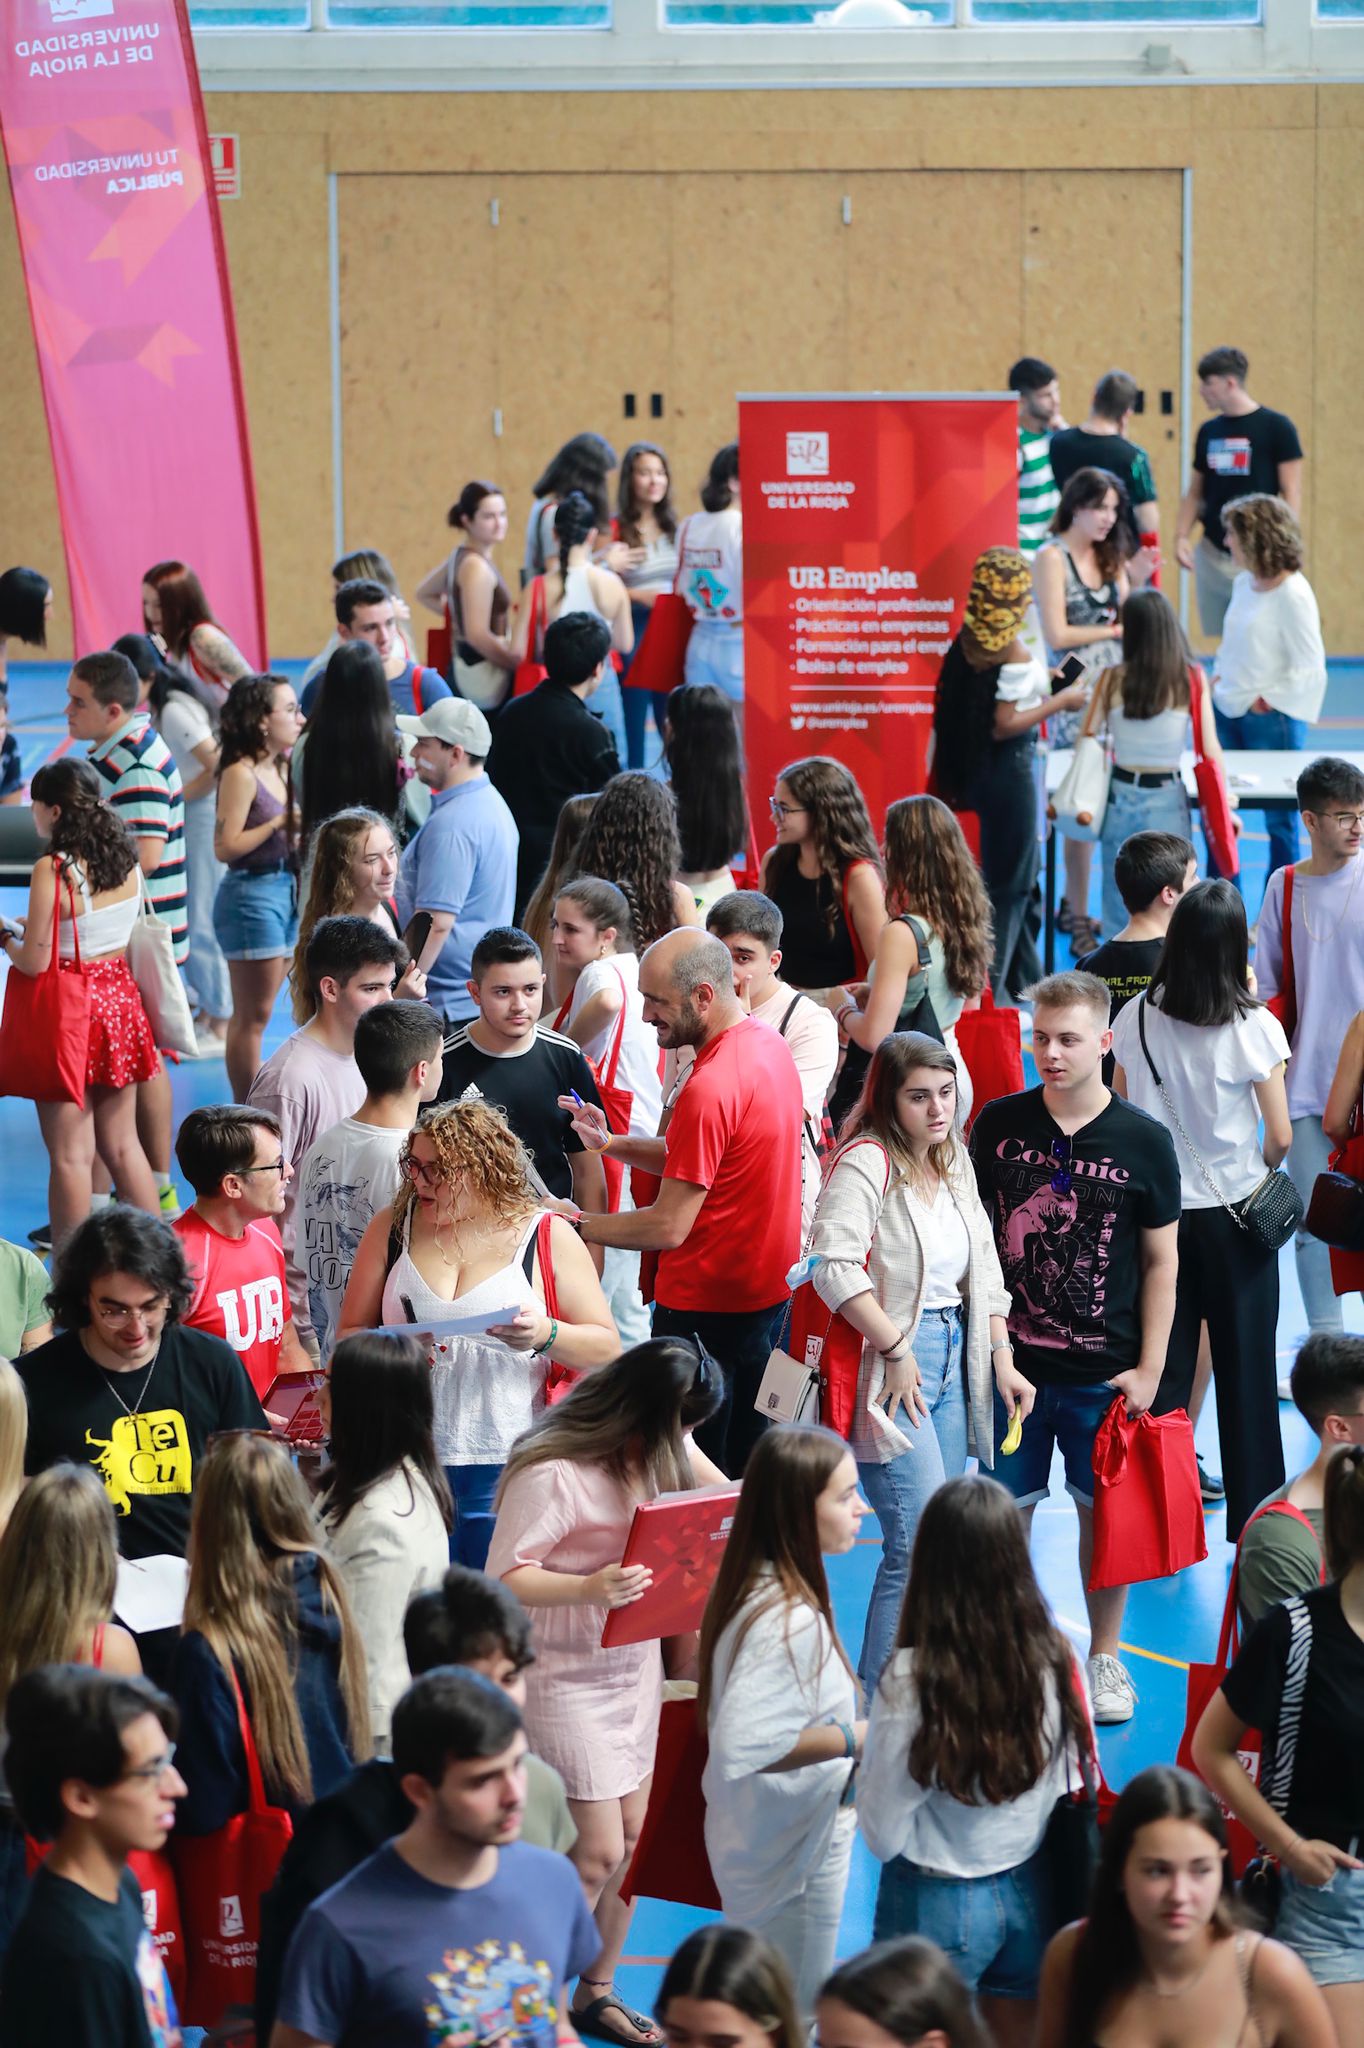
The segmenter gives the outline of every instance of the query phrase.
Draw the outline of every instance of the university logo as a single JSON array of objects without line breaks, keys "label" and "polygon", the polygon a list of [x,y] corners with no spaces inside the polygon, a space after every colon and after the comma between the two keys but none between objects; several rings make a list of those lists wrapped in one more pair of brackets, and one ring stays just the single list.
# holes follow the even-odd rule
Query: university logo
[{"label": "university logo", "polygon": [[217,1295],[217,1304],[223,1315],[226,1341],[240,1354],[249,1350],[257,1341],[270,1342],[282,1336],[284,1321],[283,1287],[277,1276],[259,1281],[245,1283],[240,1290],[228,1290]]},{"label": "university logo", "polygon": [[786,437],[786,467],[788,476],[827,476],[829,472],[829,436],[827,432],[787,432]]},{"label": "university logo", "polygon": [[220,1938],[227,1939],[242,1936],[245,1932],[244,1921],[240,1899],[238,1895],[229,1895],[220,1898],[219,1926]]},{"label": "university logo", "polygon": [[41,0],[50,10],[54,25],[77,20],[111,16],[115,11],[114,0]]}]

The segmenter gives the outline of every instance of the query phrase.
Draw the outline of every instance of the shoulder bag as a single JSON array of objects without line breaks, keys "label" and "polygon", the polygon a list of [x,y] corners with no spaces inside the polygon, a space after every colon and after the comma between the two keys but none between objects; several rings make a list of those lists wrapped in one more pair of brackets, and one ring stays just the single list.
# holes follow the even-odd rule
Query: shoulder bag
[{"label": "shoulder bag", "polygon": [[[39,975],[29,975],[10,964],[0,1025],[0,1093],[42,1102],[85,1102],[91,1011],[90,984],[82,964],[74,895],[68,874],[56,870],[50,965]],[[74,967],[63,970],[59,958],[61,898],[64,883],[74,933]]]},{"label": "shoulder bag", "polygon": [[1092,842],[1100,837],[1109,795],[1110,769],[1106,745],[1093,735],[1091,727],[1105,686],[1102,677],[1092,692],[1074,748],[1072,760],[1061,783],[1048,805],[1048,814],[1063,837]]},{"label": "shoulder bag", "polygon": [[[1289,1619],[1290,1635],[1277,1735],[1269,1769],[1262,1773],[1260,1790],[1272,1809],[1283,1818],[1286,1814],[1291,1792],[1312,1641],[1311,1613],[1302,1597],[1297,1596],[1283,1603]],[[1248,1863],[1240,1887],[1241,1898],[1269,1932],[1273,1932],[1281,1901],[1282,1883],[1279,1859],[1263,1850]]]},{"label": "shoulder bag", "polygon": [[[851,1437],[858,1379],[865,1339],[838,1313],[821,1300],[810,1277],[798,1284],[787,1307],[779,1339],[772,1351],[753,1407],[771,1421],[794,1422],[819,1421],[845,1439]],[[878,1144],[885,1165],[882,1205],[891,1181],[889,1154]],[[802,1263],[808,1258],[814,1223],[805,1243]]]},{"label": "shoulder bag", "polygon": [[1138,1025],[1142,1052],[1169,1117],[1209,1191],[1243,1232],[1268,1252],[1278,1252],[1304,1221],[1304,1204],[1290,1177],[1280,1168],[1269,1169],[1254,1189],[1237,1203],[1230,1202],[1214,1180],[1185,1129],[1150,1055],[1145,1028],[1147,996],[1144,991],[1138,1000]]},{"label": "shoulder bag", "polygon": [[512,695],[518,697],[530,693],[545,679],[547,672],[540,657],[547,615],[547,605],[544,574],[536,575],[530,587],[528,628],[526,650],[514,673]]},{"label": "shoulder bag", "polygon": [[1221,876],[1230,879],[1238,874],[1240,867],[1239,842],[1232,822],[1233,814],[1222,763],[1205,755],[1203,743],[1201,705],[1204,680],[1198,664],[1189,667],[1190,705],[1195,763],[1194,778],[1204,835]]},{"label": "shoulder bag", "polygon": [[[1099,1822],[1102,1769],[1092,1735],[1076,1748],[1080,1788],[1070,1786],[1054,1803],[1039,1852],[1049,1919],[1042,1936],[1047,1939],[1063,1927],[1086,1916],[1090,1909],[1092,1886],[1100,1851]],[[1088,1702],[1076,1672],[1071,1673],[1075,1689],[1088,1711]],[[1068,1742],[1065,1720],[1062,1716],[1062,1741]]]},{"label": "shoulder bag", "polygon": [[136,868],[139,892],[138,914],[127,948],[128,967],[139,991],[158,1048],[191,1058],[197,1054],[197,1039],[187,995],[175,958],[173,933],[168,923],[158,915],[147,894],[140,862]]},{"label": "shoulder bag", "polygon": [[[1219,1691],[1240,1649],[1239,1566],[1245,1537],[1252,1524],[1267,1514],[1287,1515],[1313,1530],[1307,1515],[1287,1501],[1271,1501],[1260,1506],[1244,1525],[1237,1545],[1214,1663],[1190,1663],[1186,1691],[1186,1718],[1176,1760],[1180,1767],[1199,1776],[1193,1753],[1194,1735],[1209,1701]],[[1229,1862],[1233,1876],[1240,1879],[1257,1852],[1256,1836],[1219,1800],[1227,1825]],[[1258,1730],[1246,1729],[1237,1744],[1238,1759],[1254,1784],[1259,1784],[1263,1743]],[[1327,1583],[1324,1555],[1319,1565],[1319,1583]]]},{"label": "shoulder bag", "polygon": [[[1314,1182],[1304,1226],[1310,1234],[1341,1253],[1364,1254],[1364,1097],[1353,1105],[1346,1141],[1331,1157],[1328,1170],[1319,1174]],[[1350,1278],[1345,1292],[1364,1285],[1364,1279]]]},{"label": "shoulder bag", "polygon": [[682,570],[682,544],[687,522],[678,531],[678,566],[672,590],[660,593],[650,610],[647,624],[627,668],[621,678],[623,685],[662,694],[669,693],[684,680],[686,651],[694,624],[694,614],[679,589]]}]

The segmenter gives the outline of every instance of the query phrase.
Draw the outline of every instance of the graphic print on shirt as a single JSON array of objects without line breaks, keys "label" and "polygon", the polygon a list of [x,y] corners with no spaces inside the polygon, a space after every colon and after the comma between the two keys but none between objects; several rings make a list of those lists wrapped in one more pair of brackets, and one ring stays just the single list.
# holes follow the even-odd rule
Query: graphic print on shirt
[{"label": "graphic print on shirt", "polygon": [[1207,447],[1207,468],[1213,474],[1223,476],[1250,477],[1252,468],[1252,444],[1248,437],[1217,437],[1210,440]]},{"label": "graphic print on shirt", "polygon": [[315,1331],[327,1327],[331,1296],[344,1287],[362,1237],[374,1214],[370,1178],[350,1182],[333,1178],[336,1161],[320,1158],[316,1173],[305,1192],[304,1225],[304,1269],[308,1279],[312,1325]]},{"label": "graphic print on shirt", "polygon": [[136,1952],[135,1969],[142,1995],[145,2016],[152,2048],[180,2048],[182,2038],[172,1993],[158,1949],[148,1933],[139,1938]]},{"label": "graphic print on shirt", "polygon": [[240,1289],[229,1289],[216,1294],[216,1303],[223,1316],[225,1340],[239,1354],[247,1353],[257,1342],[271,1342],[282,1337],[285,1319],[282,1284],[276,1275],[243,1284]]},{"label": "graphic print on shirt", "polygon": [[1109,1341],[1105,1313],[1112,1242],[1130,1173],[1109,1156],[1099,1160],[1073,1159],[1069,1165],[1070,1187],[1053,1188],[1059,1162],[1017,1137],[1005,1137],[997,1147],[993,1195],[1000,1227],[996,1231],[1005,1285],[1013,1295],[1010,1330],[1022,1343],[1042,1349],[1103,1353]]},{"label": "graphic print on shirt", "polygon": [[500,2040],[528,2044],[553,2037],[557,2019],[553,1974],[547,1961],[530,1962],[521,1943],[489,1940],[470,1948],[446,1950],[441,1969],[428,1975],[436,1996],[427,2002],[428,2039],[433,2048],[470,2048]]},{"label": "graphic print on shirt", "polygon": [[734,617],[734,609],[727,601],[730,594],[729,587],[718,574],[724,557],[719,549],[696,548],[690,551],[689,562],[692,588],[706,618]]},{"label": "graphic print on shirt", "polygon": [[185,1420],[179,1410],[165,1409],[115,1417],[107,1440],[86,1429],[86,1443],[101,1453],[93,1463],[118,1515],[125,1516],[131,1512],[131,1495],[187,1494],[191,1491],[193,1462]]}]

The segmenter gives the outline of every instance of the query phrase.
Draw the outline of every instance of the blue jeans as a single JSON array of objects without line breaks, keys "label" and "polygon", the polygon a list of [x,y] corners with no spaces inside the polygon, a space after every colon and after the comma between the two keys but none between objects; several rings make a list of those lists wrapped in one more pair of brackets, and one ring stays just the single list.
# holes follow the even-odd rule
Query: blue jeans
[{"label": "blue jeans", "polygon": [[647,716],[651,705],[658,738],[657,752],[661,752],[663,726],[669,692],[650,692],[623,686],[651,616],[651,607],[632,600],[631,607],[636,649],[626,658],[621,678],[625,729],[628,746],[628,768],[641,771],[646,765]]},{"label": "blue jeans", "polygon": [[1042,1953],[1048,1937],[1041,1895],[1040,1854],[1010,1870],[978,1878],[940,1877],[897,1856],[882,1868],[872,1933],[875,1942],[911,1935],[926,1937],[942,1949],[971,1992],[1005,1998],[1032,1999],[1037,1996]]},{"label": "blue jeans", "polygon": [[686,684],[713,683],[734,703],[742,705],[744,698],[744,655],[742,626],[715,621],[700,621],[694,627],[688,643],[685,661],[684,676]]},{"label": "blue jeans", "polygon": [[[1332,1279],[1329,1246],[1300,1228],[1294,1238],[1296,1272],[1310,1331],[1343,1332],[1343,1309]],[[1321,1115],[1303,1115],[1292,1119],[1292,1147],[1284,1165],[1305,1204],[1309,1203],[1317,1175],[1327,1171],[1333,1146],[1324,1134]]]},{"label": "blue jeans", "polygon": [[[1309,728],[1306,721],[1294,719],[1278,711],[1259,713],[1250,711],[1231,719],[1215,708],[1215,718],[1219,741],[1224,749],[1262,751],[1301,751],[1305,747]],[[1297,861],[1299,848],[1298,814],[1294,808],[1277,808],[1263,812],[1269,839],[1268,872]],[[1218,872],[1209,853],[1209,873]]]},{"label": "blue jeans", "polygon": [[449,1541],[450,1560],[482,1572],[485,1566],[495,1520],[494,1499],[503,1469],[501,1465],[466,1464],[443,1467],[455,1502],[456,1520]]},{"label": "blue jeans", "polygon": [[229,1019],[233,1008],[227,965],[214,928],[214,902],[227,869],[214,855],[215,797],[210,793],[185,804],[185,838],[189,953],[184,977],[201,1012],[217,1021]]},{"label": "blue jeans", "polygon": [[930,1495],[948,1478],[963,1473],[967,1457],[968,1419],[963,1363],[964,1322],[959,1310],[926,1310],[914,1335],[913,1350],[929,1415],[914,1431],[897,1409],[897,1421],[914,1446],[887,1463],[859,1462],[859,1480],[880,1524],[883,1554],[870,1597],[858,1674],[870,1700],[894,1645],[918,1520]]},{"label": "blue jeans", "polygon": [[[1364,1871],[1337,1869],[1325,1887],[1307,1887],[1286,1870],[1282,1871],[1282,1899],[1275,1936],[1301,1957],[1314,1981],[1320,1985],[1350,1984],[1364,1979]],[[1355,1855],[1360,1854],[1360,1843],[1352,1844]]]},{"label": "blue jeans", "polygon": [[626,756],[626,732],[621,683],[612,661],[609,657],[603,668],[601,680],[588,701],[588,708],[601,722],[610,734],[616,747],[618,759],[623,762]]},{"label": "blue jeans", "polygon": [[1190,804],[1181,780],[1177,775],[1162,785],[1145,788],[1111,779],[1101,835],[1102,865],[1101,929],[1104,940],[1112,939],[1128,922],[1128,912],[1119,893],[1114,875],[1114,864],[1119,849],[1127,838],[1138,831],[1159,831],[1190,838]]},{"label": "blue jeans", "polygon": [[1093,1445],[1100,1424],[1117,1396],[1114,1389],[1103,1382],[1091,1385],[1039,1384],[1035,1404],[1024,1424],[1019,1450],[1006,1456],[1001,1447],[1009,1426],[1008,1414],[996,1387],[993,1394],[995,1442],[993,1476],[1013,1494],[1020,1507],[1034,1505],[1048,1497],[1053,1450],[1059,1447],[1063,1458],[1066,1491],[1081,1505],[1091,1509],[1094,1500]]}]

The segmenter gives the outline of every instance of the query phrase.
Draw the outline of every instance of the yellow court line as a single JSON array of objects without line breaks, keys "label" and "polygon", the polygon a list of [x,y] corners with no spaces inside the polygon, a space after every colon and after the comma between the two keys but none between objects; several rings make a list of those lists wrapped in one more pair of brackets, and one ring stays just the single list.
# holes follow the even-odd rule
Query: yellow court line
[{"label": "yellow court line", "polygon": [[[1186,1672],[1190,1669],[1190,1664],[1186,1661],[1173,1658],[1121,1640],[1118,1646],[1121,1651]],[[1082,1625],[1067,1617],[1058,1615],[1057,1619],[1068,1632],[1077,1636],[1088,1636],[1088,1625]]]}]

